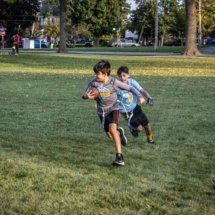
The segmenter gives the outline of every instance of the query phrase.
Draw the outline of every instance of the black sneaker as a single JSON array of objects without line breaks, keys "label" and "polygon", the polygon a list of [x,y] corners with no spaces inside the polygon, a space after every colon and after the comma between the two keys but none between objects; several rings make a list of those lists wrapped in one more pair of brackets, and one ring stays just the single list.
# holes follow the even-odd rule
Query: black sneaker
[{"label": "black sneaker", "polygon": [[150,144],[155,144],[155,142],[152,138],[152,140],[147,139],[147,143]]},{"label": "black sneaker", "polygon": [[138,137],[139,135],[138,131],[133,129],[130,129],[130,131],[133,137]]},{"label": "black sneaker", "polygon": [[124,129],[121,127],[120,127],[116,130],[118,130],[120,134],[121,144],[124,146],[128,145],[127,144],[127,139],[124,133]]},{"label": "black sneaker", "polygon": [[115,160],[111,163],[115,166],[124,166],[125,165],[122,154],[116,154],[116,157]]}]

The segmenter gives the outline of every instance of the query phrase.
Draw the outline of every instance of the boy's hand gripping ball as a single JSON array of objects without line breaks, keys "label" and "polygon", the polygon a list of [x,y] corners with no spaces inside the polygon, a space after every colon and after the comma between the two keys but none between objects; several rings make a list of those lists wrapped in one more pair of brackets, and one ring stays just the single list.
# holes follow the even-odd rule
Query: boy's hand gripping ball
[{"label": "boy's hand gripping ball", "polygon": [[92,87],[89,89],[90,95],[91,96],[95,97],[94,98],[95,100],[98,96],[99,98],[99,92],[96,87]]}]

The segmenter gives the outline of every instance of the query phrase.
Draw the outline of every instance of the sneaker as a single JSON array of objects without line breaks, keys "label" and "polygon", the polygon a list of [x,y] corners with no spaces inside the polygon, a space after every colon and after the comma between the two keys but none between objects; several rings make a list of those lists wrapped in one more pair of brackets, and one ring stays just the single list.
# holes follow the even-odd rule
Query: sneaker
[{"label": "sneaker", "polygon": [[151,140],[147,139],[147,143],[150,144],[155,144],[155,142],[152,138]]},{"label": "sneaker", "polygon": [[127,139],[124,133],[124,129],[121,127],[120,126],[117,130],[119,131],[120,135],[121,143],[123,146],[127,145]]},{"label": "sneaker", "polygon": [[138,137],[139,135],[138,131],[133,129],[130,129],[130,131],[133,137]]},{"label": "sneaker", "polygon": [[116,154],[116,157],[115,160],[111,163],[115,166],[124,166],[125,165],[122,154]]}]

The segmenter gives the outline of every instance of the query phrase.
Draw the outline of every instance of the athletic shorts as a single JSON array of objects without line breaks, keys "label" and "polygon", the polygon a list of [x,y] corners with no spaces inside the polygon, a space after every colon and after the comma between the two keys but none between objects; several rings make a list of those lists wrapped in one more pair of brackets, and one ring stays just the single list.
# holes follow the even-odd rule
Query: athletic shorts
[{"label": "athletic shorts", "polygon": [[[127,120],[128,120],[129,123],[132,128],[135,129],[140,125],[145,126],[149,123],[149,121],[146,115],[143,111],[140,105],[138,105],[134,108],[133,112],[125,113],[121,113],[122,116]],[[129,119],[127,119],[127,115],[128,113]],[[132,114],[133,113],[133,116],[131,116]]]},{"label": "athletic shorts", "polygon": [[103,125],[103,129],[104,127],[105,132],[109,132],[109,124],[114,123],[117,125],[118,125],[119,117],[119,110],[115,110],[111,112],[106,116],[105,116],[103,120],[103,116],[101,116],[99,115],[100,120]]}]

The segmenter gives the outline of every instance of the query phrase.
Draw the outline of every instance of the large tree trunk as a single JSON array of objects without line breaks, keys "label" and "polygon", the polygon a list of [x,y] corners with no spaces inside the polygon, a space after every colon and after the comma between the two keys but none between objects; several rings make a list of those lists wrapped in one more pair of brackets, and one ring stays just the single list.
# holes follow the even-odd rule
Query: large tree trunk
[{"label": "large tree trunk", "polygon": [[185,0],[186,14],[186,39],[185,50],[184,55],[188,56],[192,56],[201,55],[201,54],[198,49],[196,43],[197,35],[196,12],[196,0]]},{"label": "large tree trunk", "polygon": [[60,3],[60,42],[59,46],[58,53],[65,53],[66,51],[66,10],[67,0],[61,0],[59,1]]},{"label": "large tree trunk", "polygon": [[139,44],[141,42],[144,29],[144,27],[146,26],[142,25],[141,30],[138,41]]}]

